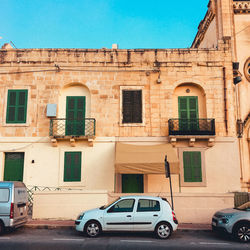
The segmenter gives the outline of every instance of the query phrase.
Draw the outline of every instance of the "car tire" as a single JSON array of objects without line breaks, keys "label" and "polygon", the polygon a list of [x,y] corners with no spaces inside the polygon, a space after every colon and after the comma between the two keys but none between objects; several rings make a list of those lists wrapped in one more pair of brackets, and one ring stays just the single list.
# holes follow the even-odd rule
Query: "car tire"
[{"label": "car tire", "polygon": [[5,229],[5,227],[2,221],[0,221],[0,235],[2,235],[4,233]]},{"label": "car tire", "polygon": [[171,225],[167,222],[162,222],[158,223],[155,229],[155,234],[157,238],[162,239],[168,239],[170,236],[172,232],[172,229]]},{"label": "car tire", "polygon": [[84,229],[84,233],[89,237],[93,237],[92,238],[99,236],[102,230],[100,223],[96,221],[89,221],[86,225]]},{"label": "car tire", "polygon": [[234,227],[233,231],[233,235],[235,239],[241,242],[246,243],[250,241],[250,223],[244,222],[243,222],[239,224]]}]

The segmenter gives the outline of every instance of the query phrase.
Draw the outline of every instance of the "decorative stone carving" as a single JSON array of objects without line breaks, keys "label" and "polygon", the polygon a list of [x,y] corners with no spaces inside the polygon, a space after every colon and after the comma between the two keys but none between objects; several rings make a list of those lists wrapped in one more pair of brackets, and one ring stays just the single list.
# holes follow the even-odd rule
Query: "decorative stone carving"
[{"label": "decorative stone carving", "polygon": [[237,14],[243,14],[250,13],[250,1],[234,1],[233,3],[234,13]]}]

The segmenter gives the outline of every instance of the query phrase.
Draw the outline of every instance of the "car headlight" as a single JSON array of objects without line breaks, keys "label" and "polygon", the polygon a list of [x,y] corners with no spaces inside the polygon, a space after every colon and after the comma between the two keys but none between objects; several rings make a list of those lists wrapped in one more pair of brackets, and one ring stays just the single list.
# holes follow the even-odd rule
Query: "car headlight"
[{"label": "car headlight", "polygon": [[222,223],[226,224],[230,221],[228,220],[234,216],[232,215],[227,215],[223,216],[223,218],[221,218]]},{"label": "car headlight", "polygon": [[82,214],[80,214],[77,219],[78,220],[82,220],[82,219],[84,215],[84,213]]}]

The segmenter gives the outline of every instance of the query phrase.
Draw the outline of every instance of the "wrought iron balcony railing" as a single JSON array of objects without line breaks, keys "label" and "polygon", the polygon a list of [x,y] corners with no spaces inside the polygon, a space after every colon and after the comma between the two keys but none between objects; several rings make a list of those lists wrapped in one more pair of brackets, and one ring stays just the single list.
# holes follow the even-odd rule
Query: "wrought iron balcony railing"
[{"label": "wrought iron balcony railing", "polygon": [[50,121],[50,129],[49,134],[51,137],[58,138],[62,138],[66,136],[72,136],[81,137],[79,136],[87,137],[91,137],[95,136],[95,128],[96,122],[94,118],[76,119],[75,120],[63,118],[52,118]]},{"label": "wrought iron balcony railing", "polygon": [[215,119],[170,119],[168,120],[169,130],[169,135],[215,135]]}]

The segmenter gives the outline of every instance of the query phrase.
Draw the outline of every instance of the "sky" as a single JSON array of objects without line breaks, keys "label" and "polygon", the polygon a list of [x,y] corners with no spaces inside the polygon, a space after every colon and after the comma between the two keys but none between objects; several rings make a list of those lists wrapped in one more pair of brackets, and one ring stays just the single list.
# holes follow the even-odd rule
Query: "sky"
[{"label": "sky", "polygon": [[190,47],[197,32],[199,23],[204,17],[207,10],[208,0],[191,0],[187,1],[181,0],[0,0],[0,47],[5,43],[12,41],[17,48],[93,48],[97,49],[106,47],[111,48],[113,44],[118,44],[119,49],[154,48],[186,48]]}]

